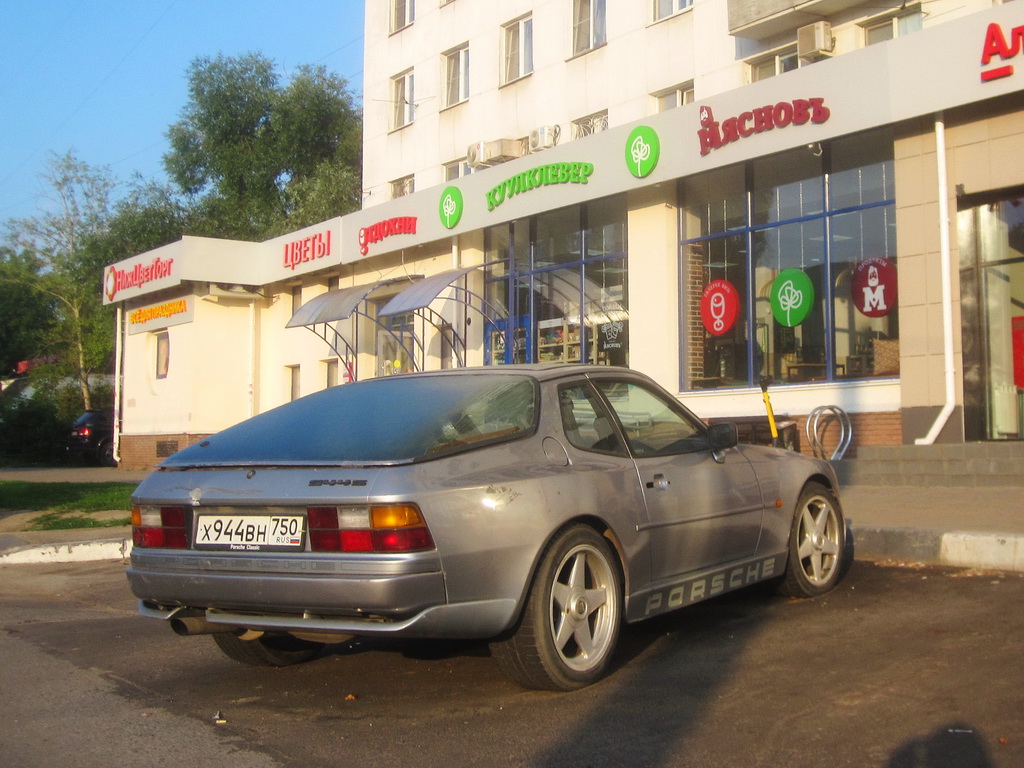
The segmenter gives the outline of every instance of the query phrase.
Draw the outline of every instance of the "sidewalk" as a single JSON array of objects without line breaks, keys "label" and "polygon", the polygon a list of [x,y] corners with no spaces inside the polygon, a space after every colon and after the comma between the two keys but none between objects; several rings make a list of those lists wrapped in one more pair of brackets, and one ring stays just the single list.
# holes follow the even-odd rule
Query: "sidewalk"
[{"label": "sidewalk", "polygon": [[[1020,488],[1006,487],[979,488],[866,486],[852,485],[842,488],[840,499],[853,536],[855,557],[860,560],[909,562],[970,568],[1024,572],[1024,499]],[[126,559],[131,549],[131,528],[111,528],[65,531],[0,533],[0,565],[17,563],[64,562],[103,559]],[[39,482],[140,481],[147,473],[97,468],[72,468],[36,470],[0,470],[0,480],[23,480]]]}]

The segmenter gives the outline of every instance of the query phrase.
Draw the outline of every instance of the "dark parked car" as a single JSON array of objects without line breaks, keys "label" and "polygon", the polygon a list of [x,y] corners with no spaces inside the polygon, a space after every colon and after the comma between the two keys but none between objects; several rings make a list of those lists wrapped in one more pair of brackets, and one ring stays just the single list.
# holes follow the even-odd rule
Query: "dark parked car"
[{"label": "dark parked car", "polygon": [[74,422],[68,439],[67,450],[73,458],[111,467],[117,466],[114,456],[113,433],[113,412],[109,410],[94,409],[83,412]]},{"label": "dark parked car", "polygon": [[706,425],[651,380],[630,370],[596,366],[537,365],[490,367],[394,376],[330,388],[251,419],[170,456],[139,486],[134,497],[132,554],[128,577],[144,615],[166,620],[179,634],[210,634],[228,656],[249,664],[281,666],[311,659],[324,645],[356,635],[489,639],[495,660],[508,676],[527,687],[567,690],[587,685],[605,674],[623,622],[635,622],[755,583],[772,580],[789,594],[811,598],[832,588],[842,575],[847,533],[830,464],[779,449],[738,444],[735,424]]}]

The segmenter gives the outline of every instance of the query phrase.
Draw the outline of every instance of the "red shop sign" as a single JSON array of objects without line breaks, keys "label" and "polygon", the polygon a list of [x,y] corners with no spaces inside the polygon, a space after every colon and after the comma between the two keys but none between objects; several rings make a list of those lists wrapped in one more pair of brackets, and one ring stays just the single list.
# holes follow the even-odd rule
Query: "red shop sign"
[{"label": "red shop sign", "polygon": [[897,275],[896,268],[890,260],[883,258],[869,258],[857,265],[853,272],[851,282],[851,300],[859,311],[867,317],[881,317],[887,315],[895,306],[897,299]]},{"label": "red shop sign", "polygon": [[1012,326],[1012,341],[1014,376],[1015,386],[1020,389],[1024,389],[1024,316],[1019,316],[1011,319]]},{"label": "red shop sign", "polygon": [[701,301],[701,315],[704,328],[713,335],[721,335],[729,331],[734,325],[738,315],[740,303],[738,292],[732,284],[724,280],[715,280],[708,284],[703,291]]}]

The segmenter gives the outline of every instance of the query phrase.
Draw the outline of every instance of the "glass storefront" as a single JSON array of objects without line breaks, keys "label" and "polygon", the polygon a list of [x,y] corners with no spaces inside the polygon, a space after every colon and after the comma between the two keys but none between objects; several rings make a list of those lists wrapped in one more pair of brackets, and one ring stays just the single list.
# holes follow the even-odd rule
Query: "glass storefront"
[{"label": "glass storefront", "polygon": [[990,195],[986,200],[962,198],[957,217],[961,274],[961,302],[963,329],[965,436],[967,440],[1024,439],[1024,187]]},{"label": "glass storefront", "polygon": [[493,227],[486,231],[485,299],[508,319],[488,326],[485,357],[490,364],[534,362],[579,362],[628,366],[628,319],[625,197],[619,196],[545,213],[533,218]]},{"label": "glass storefront", "polygon": [[692,390],[756,385],[763,376],[783,384],[892,376],[899,374],[893,147],[891,131],[882,129],[821,144],[815,144],[685,179],[681,184],[682,210],[681,273],[683,277],[683,388]]}]

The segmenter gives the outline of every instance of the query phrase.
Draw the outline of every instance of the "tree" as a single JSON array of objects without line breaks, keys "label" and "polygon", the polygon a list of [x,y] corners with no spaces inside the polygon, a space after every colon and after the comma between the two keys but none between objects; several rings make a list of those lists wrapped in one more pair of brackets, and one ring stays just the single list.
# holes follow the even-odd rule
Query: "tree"
[{"label": "tree", "polygon": [[53,299],[27,286],[37,280],[41,264],[29,254],[16,252],[8,247],[0,247],[0,378],[14,373],[19,362],[40,356],[43,338],[54,321]]},{"label": "tree", "polygon": [[101,286],[105,255],[98,249],[89,247],[90,239],[106,233],[111,215],[111,196],[116,183],[108,168],[92,168],[70,153],[50,158],[44,179],[52,195],[49,210],[36,216],[8,221],[8,238],[15,248],[38,267],[34,274],[23,274],[13,282],[42,296],[51,304],[55,322],[42,337],[41,354],[56,356],[57,362],[40,373],[54,389],[59,381],[69,377],[76,381],[83,409],[91,407],[90,377],[93,373],[110,370],[113,341],[113,313],[101,305]]},{"label": "tree", "polygon": [[193,61],[188,78],[190,99],[180,120],[167,131],[172,150],[163,159],[171,181],[195,202],[190,232],[201,235],[260,240],[359,208],[361,121],[344,78],[329,75],[323,67],[301,67],[287,87],[282,88],[272,62],[257,53],[236,57],[199,58]]}]

